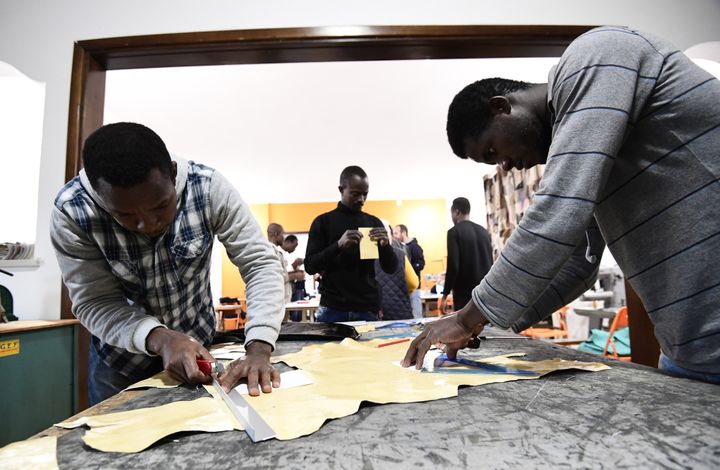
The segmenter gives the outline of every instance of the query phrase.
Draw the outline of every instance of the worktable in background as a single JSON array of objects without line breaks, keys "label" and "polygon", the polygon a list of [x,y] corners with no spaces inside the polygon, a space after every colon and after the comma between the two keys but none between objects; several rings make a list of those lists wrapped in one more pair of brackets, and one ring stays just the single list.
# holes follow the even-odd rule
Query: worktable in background
[{"label": "worktable in background", "polygon": [[0,377],[2,381],[2,390],[0,398],[0,447],[10,442],[24,439],[59,421],[63,420],[77,412],[77,339],[79,323],[77,320],[58,320],[56,321],[16,321],[0,324],[0,343],[13,349],[0,348]]},{"label": "worktable in background", "polygon": [[[663,467],[720,468],[720,387],[710,384],[669,377],[644,366],[629,364],[534,340],[494,339],[485,341],[473,354],[487,357],[514,352],[527,352],[527,361],[554,358],[608,363],[613,369],[599,372],[566,371],[554,373],[536,380],[525,380],[459,389],[459,397],[419,403],[379,405],[364,404],[357,414],[328,422],[314,434],[294,440],[253,443],[244,433],[237,431],[217,433],[186,433],[170,436],[140,454],[103,453],[90,449],[80,440],[86,429],[64,430],[51,429],[41,434],[58,434],[58,462],[61,469],[102,468],[346,468],[580,468]],[[152,406],[206,396],[205,389],[185,386],[173,389],[155,389],[109,399],[107,403],[120,403],[116,411]],[[296,351],[309,342],[279,342],[275,355]],[[366,338],[388,334],[388,329],[362,335]]]}]

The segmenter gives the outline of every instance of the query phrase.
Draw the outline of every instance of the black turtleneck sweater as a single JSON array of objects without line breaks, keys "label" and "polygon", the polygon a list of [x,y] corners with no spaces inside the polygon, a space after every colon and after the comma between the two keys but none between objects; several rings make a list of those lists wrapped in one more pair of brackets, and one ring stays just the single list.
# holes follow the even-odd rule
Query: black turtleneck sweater
[{"label": "black turtleneck sweater", "polygon": [[[337,243],[346,230],[356,230],[360,227],[383,227],[382,222],[376,217],[361,211],[353,211],[339,202],[337,208],[315,218],[310,229],[304,265],[309,274],[321,273],[322,277],[320,288],[321,297],[320,305],[342,311],[363,312],[377,312],[380,308],[379,295],[374,270],[374,259],[361,260],[358,245],[342,251]],[[396,269],[397,260],[390,245],[379,247],[379,260],[383,271],[390,273]]]}]

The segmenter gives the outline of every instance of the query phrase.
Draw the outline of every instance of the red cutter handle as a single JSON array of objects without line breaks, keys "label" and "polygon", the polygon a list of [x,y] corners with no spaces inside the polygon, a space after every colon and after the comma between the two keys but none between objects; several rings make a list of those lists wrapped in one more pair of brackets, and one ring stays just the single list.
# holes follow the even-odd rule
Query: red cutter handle
[{"label": "red cutter handle", "polygon": [[209,376],[210,375],[215,371],[215,366],[214,362],[208,360],[198,359],[196,361],[199,369],[202,373]]}]

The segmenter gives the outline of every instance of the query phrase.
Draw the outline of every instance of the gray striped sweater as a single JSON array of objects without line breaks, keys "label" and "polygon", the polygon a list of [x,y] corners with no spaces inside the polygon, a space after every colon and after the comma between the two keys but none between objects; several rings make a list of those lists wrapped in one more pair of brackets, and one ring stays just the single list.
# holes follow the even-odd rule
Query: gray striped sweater
[{"label": "gray striped sweater", "polygon": [[655,332],[664,353],[681,367],[705,373],[720,373],[720,264],[715,257],[720,249],[720,83],[667,42],[653,36],[618,27],[601,27],[587,32],[572,43],[549,74],[548,103],[553,115],[552,139],[545,172],[533,202],[489,274],[473,292],[473,299],[492,323],[505,328],[531,314],[538,301],[549,295],[563,296],[563,292],[548,292],[553,280],[566,274],[563,270],[594,216],[613,256],[644,303],[655,326]]}]

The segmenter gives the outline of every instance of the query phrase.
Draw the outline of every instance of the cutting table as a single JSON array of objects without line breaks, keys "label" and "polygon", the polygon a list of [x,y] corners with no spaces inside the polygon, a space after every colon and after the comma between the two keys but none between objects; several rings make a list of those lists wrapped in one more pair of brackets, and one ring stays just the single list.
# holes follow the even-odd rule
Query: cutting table
[{"label": "cutting table", "polygon": [[[39,435],[59,434],[57,455],[60,468],[240,468],[380,468],[593,468],[679,468],[720,468],[720,388],[714,385],[666,376],[649,367],[617,361],[536,340],[487,339],[475,353],[486,357],[514,352],[526,352],[528,361],[554,358],[606,362],[613,369],[594,373],[575,371],[558,372],[536,380],[510,382],[460,389],[458,397],[422,403],[381,405],[364,404],[357,414],[328,422],[312,435],[289,441],[272,440],[253,444],[244,432],[188,433],[171,436],[138,454],[101,453],[86,447],[81,439],[85,429],[66,431],[50,429]],[[197,398],[206,394],[203,388],[184,387],[125,392],[99,405],[89,413],[126,410]],[[275,355],[296,351],[308,342],[279,342]],[[377,336],[377,331],[362,336]]]}]

